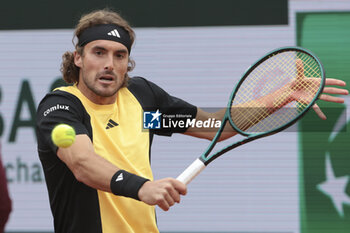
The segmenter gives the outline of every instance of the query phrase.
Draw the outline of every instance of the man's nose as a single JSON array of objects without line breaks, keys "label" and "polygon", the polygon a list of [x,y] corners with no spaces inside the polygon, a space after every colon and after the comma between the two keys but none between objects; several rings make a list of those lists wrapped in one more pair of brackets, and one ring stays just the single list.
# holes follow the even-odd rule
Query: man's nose
[{"label": "man's nose", "polygon": [[113,71],[114,67],[113,69],[113,57],[109,56],[108,57],[105,64],[104,69],[104,70]]}]

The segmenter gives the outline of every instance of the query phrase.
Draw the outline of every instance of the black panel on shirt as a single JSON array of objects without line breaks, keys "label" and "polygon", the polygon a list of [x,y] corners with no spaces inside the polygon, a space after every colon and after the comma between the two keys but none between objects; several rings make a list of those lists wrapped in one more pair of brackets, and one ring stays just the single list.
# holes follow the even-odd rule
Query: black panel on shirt
[{"label": "black panel on shirt", "polygon": [[[141,105],[144,111],[155,111],[159,110],[162,114],[171,115],[176,114],[189,115],[193,116],[190,118],[195,118],[197,113],[197,108],[185,101],[176,97],[170,95],[165,91],[161,88],[155,84],[141,77],[134,77],[129,80],[128,88],[137,99]],[[155,129],[151,130],[152,133],[160,135],[170,136],[174,133],[184,133],[188,128],[175,128],[171,127],[164,129]]]},{"label": "black panel on shirt", "polygon": [[54,219],[55,233],[97,233],[102,232],[101,221],[97,191],[94,189],[76,180],[73,174],[63,161],[59,159],[56,154],[57,148],[51,141],[51,132],[55,125],[61,123],[65,123],[73,126],[77,134],[87,134],[92,140],[92,131],[90,123],[90,117],[78,98],[71,94],[63,91],[55,91],[45,96],[39,105],[37,112],[37,122],[38,150],[40,159],[43,166],[47,186],[50,199],[50,204]]}]

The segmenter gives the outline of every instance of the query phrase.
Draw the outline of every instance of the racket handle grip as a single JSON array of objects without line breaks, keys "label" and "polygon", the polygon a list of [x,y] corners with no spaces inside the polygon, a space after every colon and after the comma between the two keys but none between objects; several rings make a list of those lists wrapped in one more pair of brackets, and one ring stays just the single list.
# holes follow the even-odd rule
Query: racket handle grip
[{"label": "racket handle grip", "polygon": [[187,185],[188,184],[206,167],[204,163],[201,160],[197,159],[193,162],[193,163],[184,170],[176,179]]}]

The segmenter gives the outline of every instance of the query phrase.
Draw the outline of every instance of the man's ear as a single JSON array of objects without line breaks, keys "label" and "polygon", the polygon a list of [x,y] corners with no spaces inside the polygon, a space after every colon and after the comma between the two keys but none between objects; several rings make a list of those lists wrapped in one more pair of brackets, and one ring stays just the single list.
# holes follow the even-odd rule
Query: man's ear
[{"label": "man's ear", "polygon": [[76,51],[74,51],[74,62],[77,67],[82,68],[82,56]]}]

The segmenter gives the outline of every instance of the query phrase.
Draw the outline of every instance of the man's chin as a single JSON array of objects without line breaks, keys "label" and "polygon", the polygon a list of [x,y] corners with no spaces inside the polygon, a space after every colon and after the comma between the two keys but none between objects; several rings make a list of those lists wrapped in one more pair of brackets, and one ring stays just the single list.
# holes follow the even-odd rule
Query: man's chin
[{"label": "man's chin", "polygon": [[114,89],[108,88],[101,88],[100,90],[96,91],[96,94],[102,97],[111,97],[115,95],[116,95],[116,93],[123,87],[118,87],[120,88],[112,88]]}]

